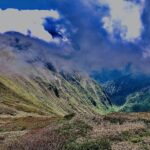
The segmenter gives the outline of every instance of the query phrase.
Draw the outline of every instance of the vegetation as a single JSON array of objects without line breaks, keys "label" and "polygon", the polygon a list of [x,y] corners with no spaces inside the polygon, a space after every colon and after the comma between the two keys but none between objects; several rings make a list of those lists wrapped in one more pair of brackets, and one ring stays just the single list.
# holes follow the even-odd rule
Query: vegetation
[{"label": "vegetation", "polygon": [[[4,121],[5,125],[1,127],[0,136],[0,146],[5,150],[26,150],[30,149],[35,150],[39,149],[39,150],[43,149],[52,150],[91,150],[120,150],[120,148],[126,148],[126,150],[134,149],[141,150],[149,150],[150,134],[150,113],[112,113],[105,116],[88,116],[84,118],[81,116],[75,116],[66,120],[65,118],[53,118],[41,116],[29,117],[12,119],[10,118],[1,118],[0,122]],[[10,123],[12,126],[7,125]]]},{"label": "vegetation", "polygon": [[[33,113],[43,115],[56,115],[64,116],[68,114],[72,114],[75,112],[81,113],[85,112],[88,113],[99,112],[103,112],[108,111],[108,108],[111,107],[110,103],[99,86],[93,81],[89,79],[82,79],[82,82],[77,80],[73,81],[67,80],[56,73],[53,75],[59,79],[57,80],[46,81],[41,77],[36,77],[29,79],[23,78],[19,76],[13,77],[1,75],[0,78],[0,107],[3,107],[3,112],[0,113],[9,113],[8,110],[15,113]],[[85,87],[82,84],[84,81]]]},{"label": "vegetation", "polygon": [[[6,60],[9,62],[0,64],[1,69],[0,72],[0,149],[5,150],[121,150],[129,150],[133,149],[140,150],[145,149],[150,149],[150,113],[111,113],[119,110],[119,107],[113,106],[109,98],[103,90],[100,85],[88,77],[86,77],[77,72],[67,72],[59,69],[49,60],[29,57],[34,52],[45,48],[35,42],[28,40],[20,35],[17,37],[8,35],[4,37],[3,47],[0,51],[0,60]],[[122,109],[123,111],[139,110],[139,104],[142,111],[144,109],[140,100],[143,96],[143,102],[146,107],[149,107],[149,90],[146,91],[130,96],[128,101]],[[18,44],[18,39],[23,45]]]},{"label": "vegetation", "polygon": [[150,87],[146,88],[140,91],[135,93],[128,96],[127,101],[121,110],[121,111],[130,112],[149,112],[150,110],[150,88],[148,88]]}]

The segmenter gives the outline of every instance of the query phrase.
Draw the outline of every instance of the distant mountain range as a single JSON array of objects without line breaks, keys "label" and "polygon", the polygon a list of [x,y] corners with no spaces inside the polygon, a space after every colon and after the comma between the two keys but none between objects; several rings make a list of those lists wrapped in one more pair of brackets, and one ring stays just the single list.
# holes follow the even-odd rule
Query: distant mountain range
[{"label": "distant mountain range", "polygon": [[150,110],[150,87],[146,87],[148,88],[143,88],[143,89],[139,91],[129,95],[126,100],[126,103],[124,104],[122,109],[121,110],[121,111],[130,112],[149,112]]},{"label": "distant mountain range", "polygon": [[94,73],[92,76],[100,83],[101,83],[106,93],[110,98],[112,103],[115,105],[122,107],[123,105],[123,109],[121,109],[121,111],[136,112],[150,111],[150,105],[149,107],[150,99],[149,89],[150,85],[150,78],[148,75],[140,73],[134,73],[134,74],[130,72],[129,66],[127,66],[124,70],[118,71],[120,70],[106,70],[99,73]]}]

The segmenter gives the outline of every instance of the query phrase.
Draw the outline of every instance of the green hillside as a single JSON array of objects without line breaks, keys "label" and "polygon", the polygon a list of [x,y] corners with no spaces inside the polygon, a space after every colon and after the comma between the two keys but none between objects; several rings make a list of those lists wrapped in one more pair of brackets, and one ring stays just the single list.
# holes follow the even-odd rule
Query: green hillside
[{"label": "green hillside", "polygon": [[149,88],[144,88],[144,89],[138,92],[132,94],[127,97],[127,101],[123,107],[122,111],[131,112],[149,112],[150,110],[150,88],[148,87]]},{"label": "green hillside", "polygon": [[[19,34],[11,35],[8,34],[0,37],[0,43],[4,43],[0,48],[0,100],[1,114],[9,114],[16,115],[28,113],[33,113],[43,115],[55,115],[64,116],[68,114],[76,113],[85,114],[91,114],[95,112],[106,113],[111,105],[111,103],[104,93],[101,87],[94,81],[87,76],[83,75],[77,71],[67,71],[59,69],[59,67],[53,63],[53,59],[55,56],[57,60],[62,62],[61,58],[57,57],[49,52],[46,51],[44,45],[40,44],[32,39],[23,36]],[[42,60],[38,58],[39,54],[39,49],[43,49],[43,53],[47,52],[46,56],[42,55]],[[45,57],[48,56],[48,58]]]}]

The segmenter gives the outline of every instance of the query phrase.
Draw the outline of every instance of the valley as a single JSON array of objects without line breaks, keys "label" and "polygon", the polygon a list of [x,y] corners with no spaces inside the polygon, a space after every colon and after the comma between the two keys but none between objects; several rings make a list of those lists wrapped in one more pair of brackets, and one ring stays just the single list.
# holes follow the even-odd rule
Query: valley
[{"label": "valley", "polygon": [[[124,95],[124,100],[127,99],[123,105],[115,105],[113,99],[107,91],[112,91],[120,96],[118,93],[126,89],[126,84],[120,84],[114,88],[113,88],[115,84],[107,84],[107,89],[92,78],[78,70],[67,70],[63,69],[58,64],[66,64],[66,60],[51,52],[51,51],[48,47],[45,52],[45,46],[35,40],[16,33],[8,33],[0,37],[0,91],[0,149],[3,150],[121,150],[150,150],[150,124],[149,101],[150,94],[149,89],[147,86],[141,88],[140,91],[133,90],[130,94],[128,92]],[[42,59],[38,57],[41,53],[37,49],[41,49],[48,55],[43,55]],[[120,91],[114,89],[118,88],[121,85],[123,85]],[[120,80],[124,83],[127,80]],[[57,65],[54,59],[58,61]]]}]

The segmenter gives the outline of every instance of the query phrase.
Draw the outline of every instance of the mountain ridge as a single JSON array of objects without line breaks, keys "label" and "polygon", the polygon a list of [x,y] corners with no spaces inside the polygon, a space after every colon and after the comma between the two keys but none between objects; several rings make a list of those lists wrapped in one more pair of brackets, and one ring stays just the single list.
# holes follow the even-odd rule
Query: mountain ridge
[{"label": "mountain ridge", "polygon": [[[54,54],[55,53],[51,54],[51,49],[49,52],[47,47],[46,51],[42,44],[38,43],[34,38],[33,44],[31,38],[29,39],[20,34],[12,33],[8,33],[0,37],[0,43],[4,43],[1,45],[0,58],[0,81],[1,87],[0,91],[1,95],[6,92],[1,99],[1,103],[10,109],[16,109],[16,112],[23,110],[23,112],[35,113],[42,114],[55,114],[63,116],[68,114],[75,113],[87,113],[91,114],[95,112],[107,112],[111,106],[111,102],[105,94],[99,84],[94,81],[88,77],[77,71],[72,71],[60,70],[58,66],[53,61],[55,58],[61,62],[61,58],[62,60],[62,65],[67,64],[63,58],[58,57]],[[46,54],[39,58],[41,48],[43,51],[41,52]],[[13,93],[10,95],[6,93],[8,93]],[[21,101],[18,100],[21,99]]]}]

